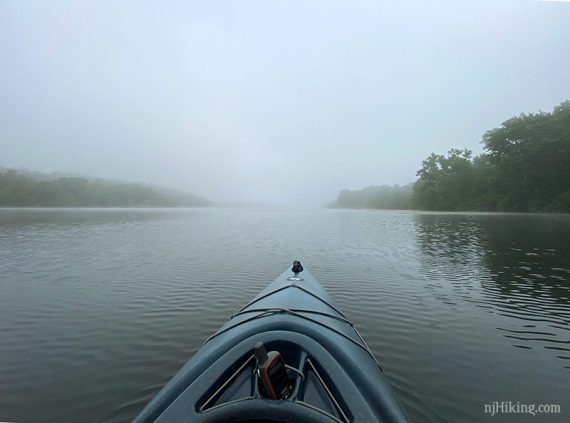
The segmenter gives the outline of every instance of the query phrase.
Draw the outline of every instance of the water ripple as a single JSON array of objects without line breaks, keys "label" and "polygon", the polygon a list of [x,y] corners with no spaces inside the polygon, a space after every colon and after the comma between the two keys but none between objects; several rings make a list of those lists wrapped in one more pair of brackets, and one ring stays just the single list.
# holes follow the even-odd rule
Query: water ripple
[{"label": "water ripple", "polygon": [[570,221],[567,217],[477,214],[444,214],[334,210],[225,210],[209,209],[163,210],[0,210],[0,407],[0,420],[113,422],[128,421],[147,403],[216,329],[296,258],[300,258],[320,280],[367,340],[413,422],[481,421],[484,403],[513,397],[514,388],[519,401],[560,403],[563,409],[570,407],[566,393],[570,366]]}]

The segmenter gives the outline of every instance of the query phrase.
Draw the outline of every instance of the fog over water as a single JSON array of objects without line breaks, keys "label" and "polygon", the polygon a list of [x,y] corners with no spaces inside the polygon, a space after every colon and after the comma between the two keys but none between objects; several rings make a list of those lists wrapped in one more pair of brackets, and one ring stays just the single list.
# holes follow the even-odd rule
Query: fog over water
[{"label": "fog over water", "polygon": [[452,147],[468,147],[479,153],[481,134],[520,112],[548,110],[570,96],[570,6],[569,2],[475,1],[390,2],[290,1],[143,2],[133,1],[1,1],[0,7],[0,166],[25,167],[43,172],[60,171],[121,180],[153,183],[186,190],[220,201],[244,201],[314,206],[334,198],[339,190],[377,184],[405,184],[413,181],[422,159],[432,152],[443,152]]}]

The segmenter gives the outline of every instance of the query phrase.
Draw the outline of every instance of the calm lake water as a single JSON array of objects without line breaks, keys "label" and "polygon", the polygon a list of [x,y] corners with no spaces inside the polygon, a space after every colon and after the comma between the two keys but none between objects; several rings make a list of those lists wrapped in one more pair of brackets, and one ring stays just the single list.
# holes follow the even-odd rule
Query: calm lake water
[{"label": "calm lake water", "polygon": [[[319,279],[367,340],[412,422],[545,421],[570,422],[570,216],[491,214],[436,214],[382,211],[194,209],[174,210],[0,209],[0,421],[37,422],[128,422],[224,321],[298,257]],[[497,401],[561,405],[561,415],[485,415],[484,405]]]}]

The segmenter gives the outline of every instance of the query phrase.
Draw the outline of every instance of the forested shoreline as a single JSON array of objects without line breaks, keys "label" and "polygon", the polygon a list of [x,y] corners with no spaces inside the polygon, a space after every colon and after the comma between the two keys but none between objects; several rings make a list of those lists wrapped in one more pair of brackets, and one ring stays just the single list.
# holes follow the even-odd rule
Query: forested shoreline
[{"label": "forested shoreline", "polygon": [[207,206],[211,203],[206,199],[193,194],[175,190],[132,183],[125,183],[100,180],[92,180],[84,177],[66,176],[53,176],[27,172],[23,172],[12,169],[0,169],[0,207],[200,207]]},{"label": "forested shoreline", "polygon": [[332,207],[347,208],[366,208],[389,209],[398,209],[403,210],[412,208],[413,183],[403,186],[396,185],[392,186],[385,185],[381,186],[372,185],[360,190],[350,190],[346,189],[341,191],[338,195],[336,202],[331,205]]},{"label": "forested shoreline", "polygon": [[483,136],[482,142],[484,152],[474,157],[470,150],[453,148],[445,155],[433,153],[424,160],[416,175],[418,179],[412,184],[406,186],[382,187],[373,186],[360,190],[344,190],[339,193],[337,200],[331,207],[360,208],[412,209],[442,211],[500,211],[523,212],[551,212],[570,213],[570,101],[566,100],[550,112],[521,114],[502,123],[500,127],[489,130]]}]

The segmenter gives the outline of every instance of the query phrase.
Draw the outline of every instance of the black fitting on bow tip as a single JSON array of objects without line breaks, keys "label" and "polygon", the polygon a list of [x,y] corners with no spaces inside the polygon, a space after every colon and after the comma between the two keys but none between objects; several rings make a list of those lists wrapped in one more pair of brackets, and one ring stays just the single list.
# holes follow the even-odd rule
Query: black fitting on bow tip
[{"label": "black fitting on bow tip", "polygon": [[300,261],[296,260],[293,262],[293,266],[291,270],[292,270],[296,277],[300,272],[304,271],[303,270],[303,266],[302,266]]}]

